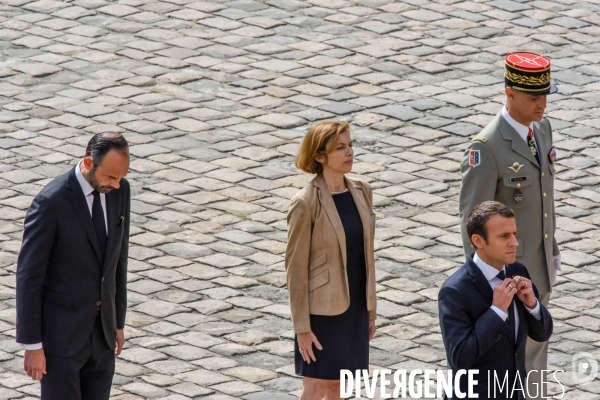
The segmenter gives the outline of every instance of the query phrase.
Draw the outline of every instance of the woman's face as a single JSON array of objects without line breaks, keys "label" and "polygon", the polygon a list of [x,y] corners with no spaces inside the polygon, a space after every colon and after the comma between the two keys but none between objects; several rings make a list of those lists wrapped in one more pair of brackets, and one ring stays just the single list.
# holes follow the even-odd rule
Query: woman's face
[{"label": "woman's face", "polygon": [[322,155],[317,156],[316,160],[323,164],[323,173],[331,173],[346,174],[352,170],[354,152],[352,146],[352,142],[349,131],[346,131],[338,136],[337,142],[335,143],[326,157]]}]

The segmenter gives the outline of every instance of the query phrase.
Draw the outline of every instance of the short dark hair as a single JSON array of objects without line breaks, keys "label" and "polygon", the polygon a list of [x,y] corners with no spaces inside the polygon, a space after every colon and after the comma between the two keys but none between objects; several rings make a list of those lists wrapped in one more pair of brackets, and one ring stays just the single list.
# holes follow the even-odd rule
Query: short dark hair
[{"label": "short dark hair", "polygon": [[470,212],[467,218],[466,225],[467,234],[473,245],[471,238],[475,234],[476,234],[484,238],[486,244],[488,239],[487,230],[485,226],[486,222],[493,216],[497,214],[507,218],[514,218],[514,213],[508,206],[496,201],[486,201],[475,206]]},{"label": "short dark hair", "polygon": [[127,142],[121,133],[109,132],[107,133],[99,133],[93,136],[88,143],[85,155],[86,157],[91,156],[95,167],[99,166],[106,155],[109,151],[114,149],[126,155],[129,155],[129,147]]}]

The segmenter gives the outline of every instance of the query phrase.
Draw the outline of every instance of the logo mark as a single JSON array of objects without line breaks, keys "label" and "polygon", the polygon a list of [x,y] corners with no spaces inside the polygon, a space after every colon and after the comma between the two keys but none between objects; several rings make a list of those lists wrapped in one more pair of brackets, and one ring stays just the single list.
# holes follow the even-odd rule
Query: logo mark
[{"label": "logo mark", "polygon": [[574,355],[572,361],[572,376],[573,382],[577,385],[583,385],[593,381],[598,374],[598,363],[593,355],[589,353],[585,352],[579,352]]}]

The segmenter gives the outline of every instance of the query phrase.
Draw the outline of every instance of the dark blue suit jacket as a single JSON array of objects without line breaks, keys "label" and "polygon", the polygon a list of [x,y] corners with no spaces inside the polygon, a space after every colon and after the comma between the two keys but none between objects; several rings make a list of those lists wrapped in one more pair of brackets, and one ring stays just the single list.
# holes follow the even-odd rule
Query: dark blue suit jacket
[{"label": "dark blue suit jacket", "polygon": [[[488,393],[488,372],[492,381],[489,386],[493,388],[494,370],[501,381],[507,372],[511,390],[518,370],[524,387],[527,374],[525,368],[525,347],[527,336],[539,342],[547,341],[552,334],[553,322],[548,310],[540,303],[541,317],[539,321],[527,311],[515,294],[514,298],[519,318],[519,327],[516,339],[507,322],[503,321],[491,307],[493,296],[493,290],[484,275],[474,262],[472,254],[464,265],[445,281],[438,295],[439,316],[449,369],[456,371],[460,369],[478,369],[479,373],[475,378],[478,382],[474,389],[474,393],[479,393],[479,399],[492,399],[494,392]],[[507,277],[518,275],[530,279],[526,267],[518,262],[506,266]],[[510,391],[499,394],[499,388],[495,399],[510,399]],[[461,392],[467,393],[467,380],[464,376],[460,384]],[[521,399],[522,391],[514,391],[515,399]],[[534,294],[538,297],[538,292],[534,285]]]},{"label": "dark blue suit jacket", "polygon": [[50,182],[34,199],[25,218],[23,240],[17,263],[17,343],[32,344],[42,342],[45,352],[66,357],[76,355],[89,337],[97,315],[99,301],[103,329],[108,345],[114,349],[116,340],[116,330],[124,328],[127,303],[126,285],[130,213],[130,189],[128,181],[122,178],[119,188],[106,194],[106,203],[108,234],[103,264],[88,204],[73,169]]}]

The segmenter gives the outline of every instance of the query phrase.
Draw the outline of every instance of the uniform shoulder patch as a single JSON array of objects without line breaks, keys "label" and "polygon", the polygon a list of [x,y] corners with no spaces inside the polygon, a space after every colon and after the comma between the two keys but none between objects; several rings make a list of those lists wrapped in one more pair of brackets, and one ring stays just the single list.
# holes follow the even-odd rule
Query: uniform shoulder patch
[{"label": "uniform shoulder patch", "polygon": [[478,150],[470,150],[469,153],[469,165],[473,167],[479,166],[481,162],[480,155],[480,151]]},{"label": "uniform shoulder patch", "polygon": [[478,141],[482,141],[480,142],[486,143],[488,139],[486,137],[482,136],[476,136],[470,140],[472,141],[470,142]]}]

